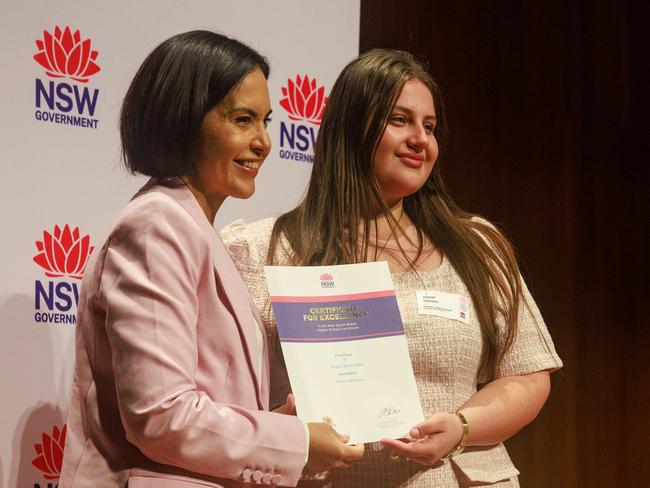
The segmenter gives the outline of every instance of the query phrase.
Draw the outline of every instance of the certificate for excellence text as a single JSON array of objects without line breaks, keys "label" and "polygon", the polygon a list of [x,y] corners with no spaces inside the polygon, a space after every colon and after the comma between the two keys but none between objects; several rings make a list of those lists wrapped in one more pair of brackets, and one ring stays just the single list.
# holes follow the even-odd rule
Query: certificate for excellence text
[{"label": "certificate for excellence text", "polygon": [[338,432],[350,435],[352,442],[373,442],[385,437],[396,438],[405,437],[411,427],[424,419],[394,289],[387,264],[383,261],[351,265],[295,267],[269,266],[265,270],[283,353],[296,403],[298,417],[305,422],[331,422]]}]

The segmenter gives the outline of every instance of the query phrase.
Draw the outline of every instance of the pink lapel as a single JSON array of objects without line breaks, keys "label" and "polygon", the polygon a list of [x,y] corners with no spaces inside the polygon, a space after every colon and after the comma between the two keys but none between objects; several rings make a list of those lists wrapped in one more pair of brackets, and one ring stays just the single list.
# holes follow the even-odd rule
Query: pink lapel
[{"label": "pink lapel", "polygon": [[[269,375],[266,336],[261,319],[252,301],[245,285],[231,258],[216,231],[206,217],[195,198],[180,179],[176,178],[161,180],[152,178],[142,190],[159,191],[168,195],[181,205],[197,223],[210,243],[213,259],[215,274],[228,300],[235,319],[239,327],[250,370],[255,381],[258,405],[260,409],[268,409],[268,381]],[[258,353],[257,340],[257,333],[255,326],[260,330],[264,341],[262,368],[263,381],[260,380],[255,367]]]},{"label": "pink lapel", "polygon": [[[269,408],[268,402],[270,397],[270,376],[269,347],[267,335],[265,330],[264,323],[250,294],[246,287],[250,309],[252,310],[255,320],[259,325],[263,340],[263,348],[262,375],[263,381],[261,381],[261,394],[265,405],[265,409]],[[241,275],[238,274],[241,281]]]}]

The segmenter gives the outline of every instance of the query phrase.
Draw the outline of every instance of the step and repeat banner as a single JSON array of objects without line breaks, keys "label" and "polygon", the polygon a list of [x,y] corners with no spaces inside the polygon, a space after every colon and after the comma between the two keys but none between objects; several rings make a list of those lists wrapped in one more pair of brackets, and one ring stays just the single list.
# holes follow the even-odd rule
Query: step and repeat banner
[{"label": "step and repeat banner", "polygon": [[129,175],[121,166],[118,121],[121,101],[139,65],[154,47],[173,34],[196,29],[214,30],[240,39],[267,56],[271,64],[269,88],[274,111],[269,129],[274,149],[257,179],[257,192],[249,201],[227,200],[217,217],[216,228],[240,217],[249,221],[277,214],[295,205],[303,194],[311,169],[313,146],[328,93],[340,69],[358,53],[359,0],[300,1],[154,0],[101,2],[74,0],[1,0],[0,5],[0,84],[5,110],[1,118],[0,160],[2,164],[2,241],[0,287],[0,361],[2,389],[0,431],[0,487],[52,488],[57,486],[65,440],[67,404],[71,386],[77,301],[81,280],[89,257],[105,238],[114,217],[146,179]]}]

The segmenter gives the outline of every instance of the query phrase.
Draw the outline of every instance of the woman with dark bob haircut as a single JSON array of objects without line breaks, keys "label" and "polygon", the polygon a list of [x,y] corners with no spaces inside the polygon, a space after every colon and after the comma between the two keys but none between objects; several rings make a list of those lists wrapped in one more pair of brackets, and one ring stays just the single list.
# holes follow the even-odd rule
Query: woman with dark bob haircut
[{"label": "woman with dark bob haircut", "polygon": [[304,424],[293,414],[293,396],[274,412],[269,412],[269,384],[268,349],[261,322],[238,272],[211,224],[226,197],[247,198],[254,194],[254,179],[271,148],[266,126],[271,111],[267,82],[270,66],[260,54],[234,39],[207,31],[192,31],[172,37],[157,47],[145,60],[131,84],[123,103],[121,125],[123,158],[130,171],[152,177],[120,213],[105,244],[94,255],[82,282],[78,311],[75,372],[60,487],[124,487],[239,486],[241,482],[296,486],[304,466],[319,470],[346,466],[363,455],[363,446],[346,446],[346,440],[325,423]]},{"label": "woman with dark bob haircut", "polygon": [[[457,207],[445,190],[438,160],[439,144],[444,143],[447,127],[441,92],[424,67],[405,51],[372,50],[347,64],[333,86],[323,117],[315,149],[313,170],[305,199],[296,208],[274,220],[270,218],[248,225],[239,220],[222,230],[222,235],[254,297],[271,338],[277,336],[261,269],[264,264],[301,265],[327,265],[386,260],[391,271],[423,410],[427,418],[410,430],[411,440],[386,439],[369,447],[364,459],[347,470],[332,471],[323,483],[329,487],[519,487],[516,471],[502,443],[535,418],[549,394],[549,372],[562,366],[541,317],[519,273],[512,246],[492,224]],[[272,398],[284,398],[290,389],[278,347],[271,358]],[[425,300],[441,304],[437,309],[424,307]]]}]

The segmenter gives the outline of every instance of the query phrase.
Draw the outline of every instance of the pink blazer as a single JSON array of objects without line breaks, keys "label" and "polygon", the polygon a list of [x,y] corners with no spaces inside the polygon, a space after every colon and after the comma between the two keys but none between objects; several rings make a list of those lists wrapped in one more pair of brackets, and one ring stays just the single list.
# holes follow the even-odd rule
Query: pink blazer
[{"label": "pink blazer", "polygon": [[266,342],[261,370],[258,374],[259,340],[266,341],[260,318],[229,255],[190,191],[178,179],[152,180],[125,206],[102,249],[95,252],[83,279],[78,310],[75,370],[60,488],[114,487],[145,488],[151,487],[240,486],[242,482],[295,486],[305,463],[307,448],[303,424],[295,417],[268,413],[269,375]]}]

